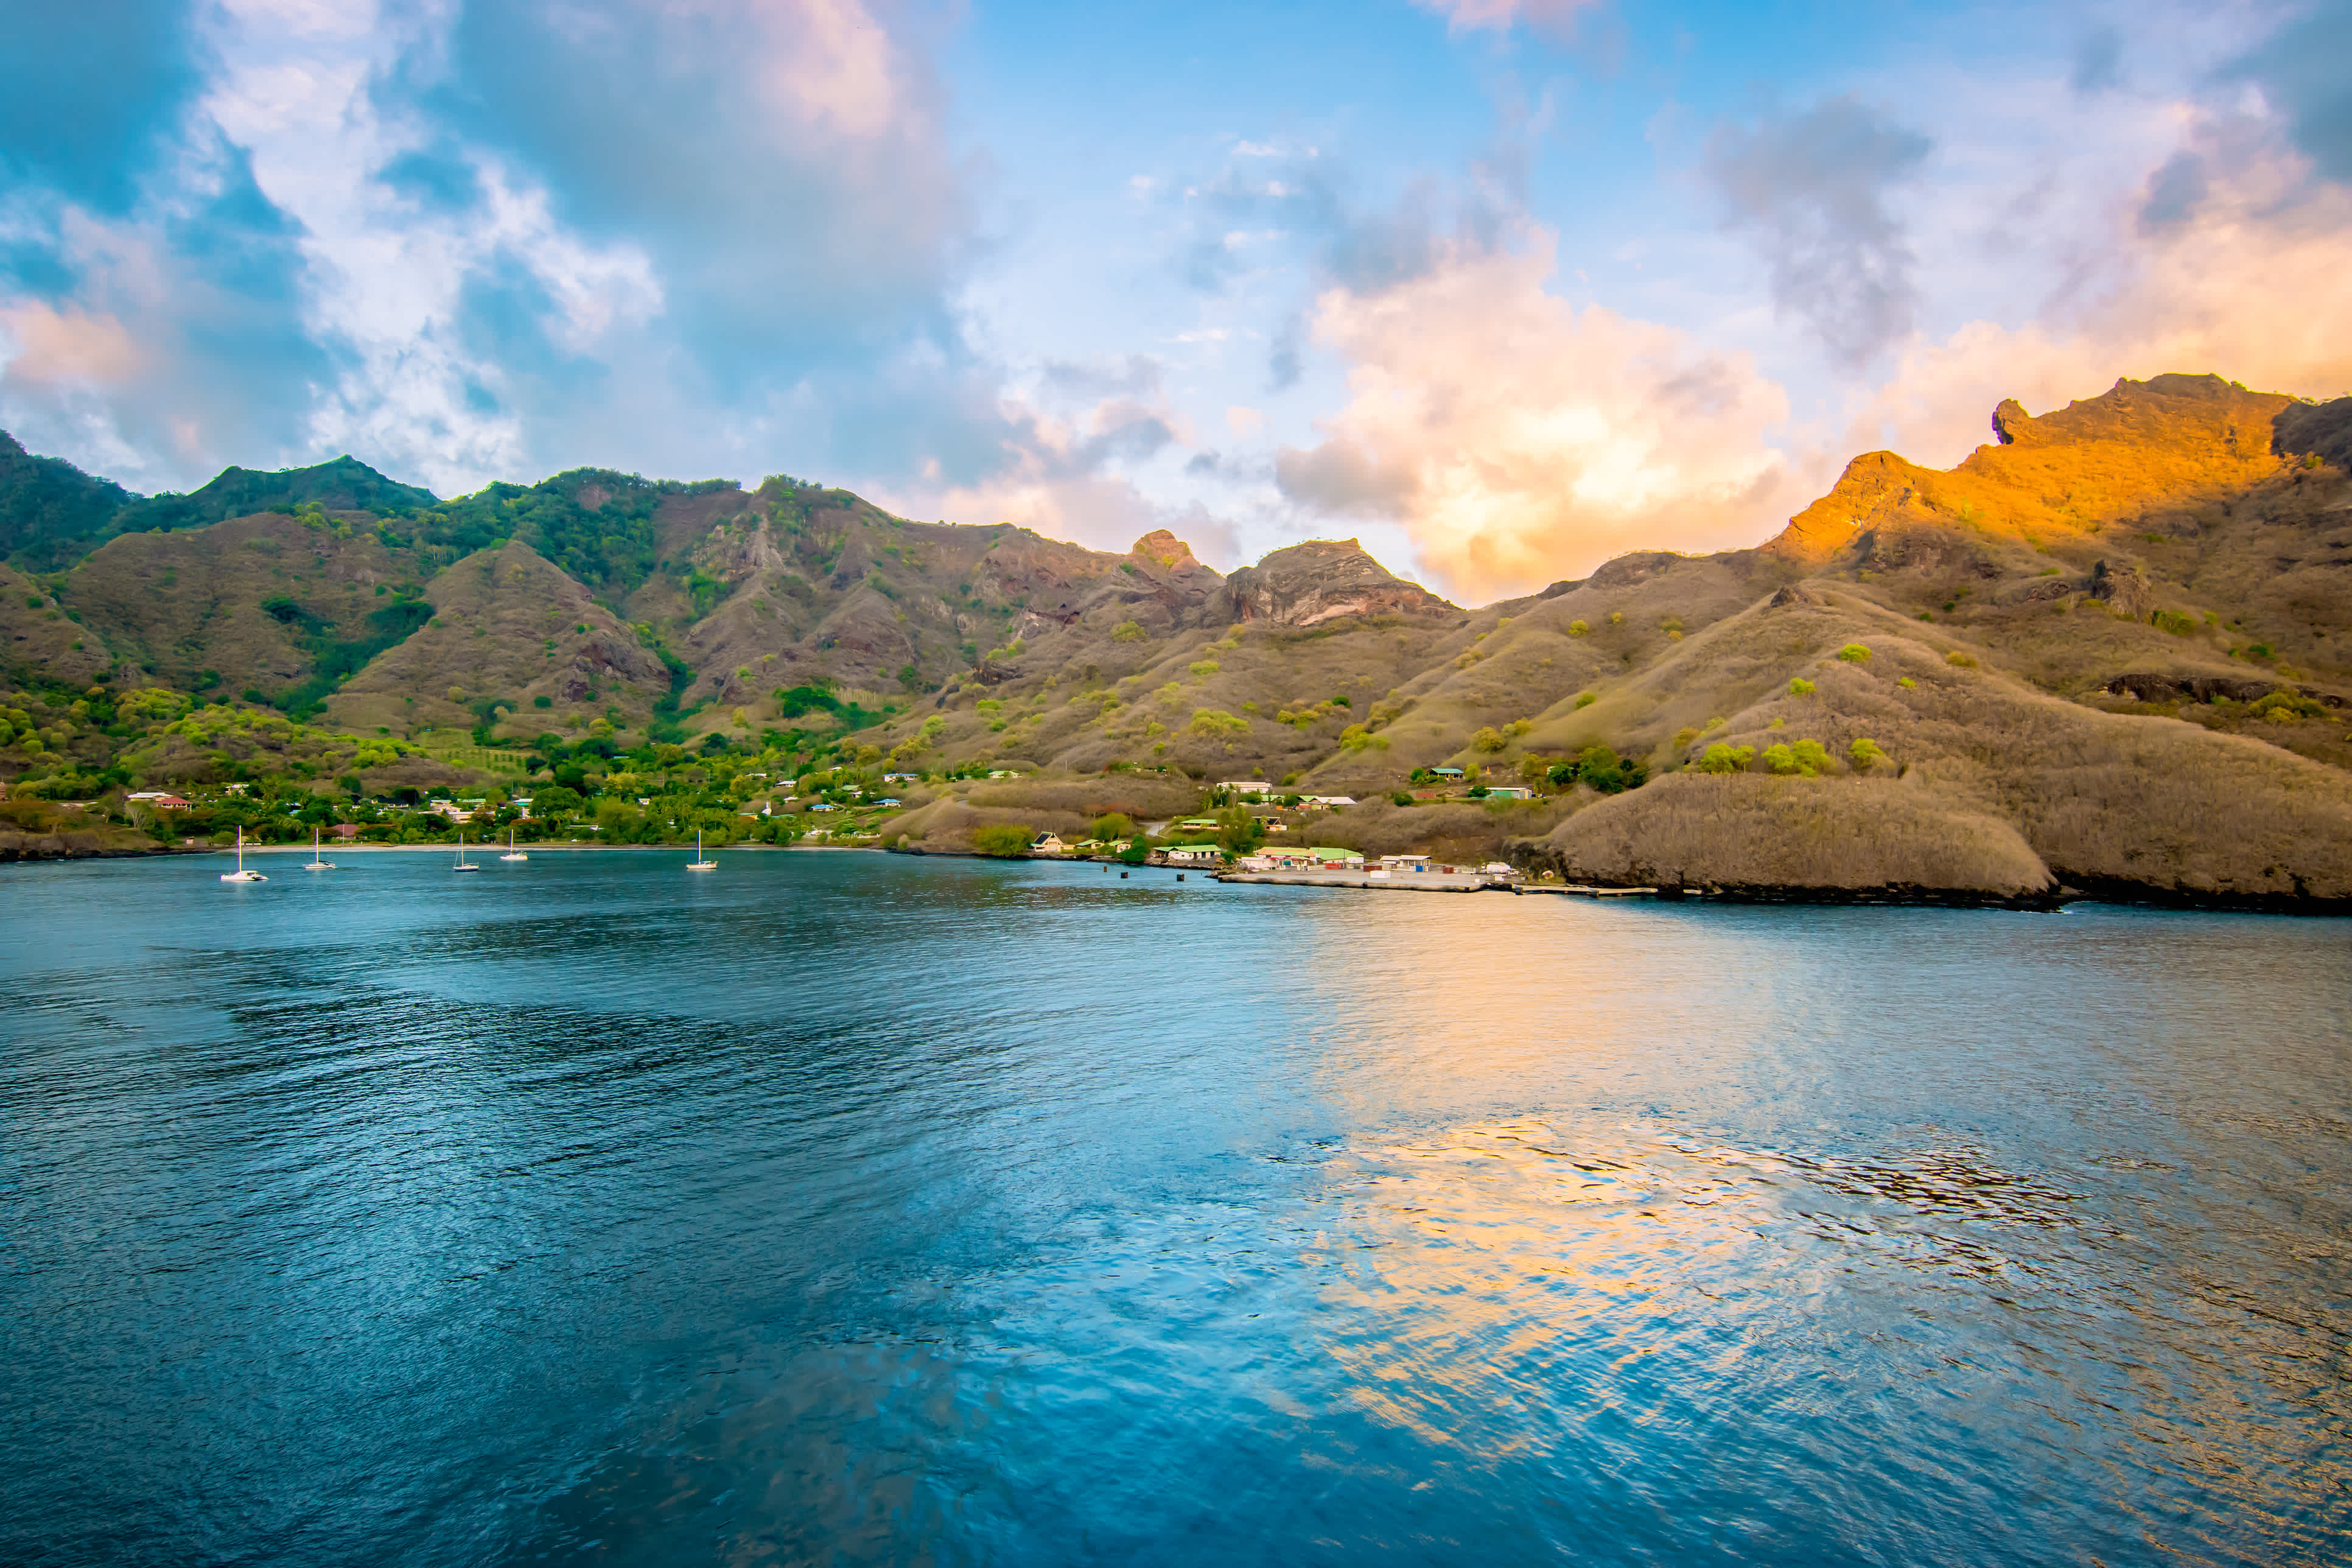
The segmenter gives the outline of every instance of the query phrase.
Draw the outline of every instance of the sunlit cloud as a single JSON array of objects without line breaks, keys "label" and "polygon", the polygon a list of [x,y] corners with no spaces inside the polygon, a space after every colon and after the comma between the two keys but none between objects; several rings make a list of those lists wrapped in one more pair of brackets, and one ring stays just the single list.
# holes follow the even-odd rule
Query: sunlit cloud
[{"label": "sunlit cloud", "polygon": [[1423,564],[1454,596],[1472,601],[1582,574],[1610,556],[1633,548],[1709,549],[1754,542],[1759,520],[1790,498],[1789,464],[1769,439],[1789,415],[1785,394],[1745,355],[1715,352],[1683,331],[1591,307],[1580,311],[1546,289],[1553,261],[1549,236],[1533,233],[1519,250],[1462,254],[1424,276],[1382,291],[1329,290],[1317,305],[1315,341],[1349,363],[1347,406],[1322,425],[1323,441],[1279,454],[1281,488],[1298,503],[1324,514],[1401,521]]}]

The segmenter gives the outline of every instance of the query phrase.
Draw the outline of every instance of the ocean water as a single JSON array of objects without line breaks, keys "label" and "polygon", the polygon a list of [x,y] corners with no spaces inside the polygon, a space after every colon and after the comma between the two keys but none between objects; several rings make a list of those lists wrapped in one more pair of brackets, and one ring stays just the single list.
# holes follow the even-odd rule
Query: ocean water
[{"label": "ocean water", "polygon": [[717,873],[687,875],[682,852],[541,854],[457,879],[437,855],[346,855],[343,869],[225,888],[209,859],[13,868],[0,880],[0,1561],[19,1564],[935,1563],[2339,1563],[2352,1558],[2352,925],[2079,907],[2062,914],[1740,908],[1177,884],[1171,873],[821,853],[721,853]]}]

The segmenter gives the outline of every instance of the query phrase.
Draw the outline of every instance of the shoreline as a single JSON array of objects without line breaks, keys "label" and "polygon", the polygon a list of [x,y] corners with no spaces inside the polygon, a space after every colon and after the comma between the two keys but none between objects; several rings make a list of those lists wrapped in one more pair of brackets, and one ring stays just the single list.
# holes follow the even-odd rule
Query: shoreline
[{"label": "shoreline", "polygon": [[[1352,891],[1496,892],[1611,901],[1624,899],[1754,906],[1927,908],[2054,913],[2076,903],[2143,908],[2182,912],[2287,915],[2301,918],[2352,918],[2352,900],[2321,900],[2290,894],[2197,892],[2086,879],[2087,886],[2069,880],[2050,890],[2011,896],[1979,889],[1887,886],[1867,888],[1655,885],[1547,884],[1461,873],[1420,873],[1389,879],[1351,872],[1246,872],[1191,866],[1129,865],[1114,856],[989,856],[977,851],[898,848],[880,845],[738,844],[707,847],[708,854],[857,853],[995,861],[1005,864],[1117,865],[1125,869],[1197,874],[1203,882],[1326,888]],[[0,853],[0,868],[81,861],[231,856],[234,847],[172,845],[141,848],[79,848],[47,854]],[[689,853],[691,844],[630,845],[587,842],[517,843],[517,848],[529,855]],[[457,845],[437,843],[397,845],[356,843],[318,846],[324,857],[456,853]],[[309,856],[312,845],[247,845],[247,857]],[[467,844],[468,852],[504,853],[504,846],[494,840]]]}]

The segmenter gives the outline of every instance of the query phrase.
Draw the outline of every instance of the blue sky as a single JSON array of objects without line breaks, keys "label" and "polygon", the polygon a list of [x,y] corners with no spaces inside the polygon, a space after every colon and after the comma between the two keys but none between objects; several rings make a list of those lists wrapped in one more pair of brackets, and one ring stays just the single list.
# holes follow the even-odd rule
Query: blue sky
[{"label": "blue sky", "polygon": [[1528,589],[1633,548],[1712,549],[1764,539],[1869,447],[1947,464],[1966,454],[2003,395],[2041,409],[2170,368],[2320,396],[2352,388],[2352,4],[1651,6],[1604,0],[1411,0],[1349,5],[896,5],[886,0],[99,0],[71,8],[14,5],[0,90],[0,419],[27,444],[143,488],[193,486],[228,462],[273,467],[350,452],[446,493],[588,463],[685,478],[788,472],[848,484],[911,516],[1018,522],[1105,547],[1167,525],[1228,568],[1299,537],[1348,535],[1465,602]]}]

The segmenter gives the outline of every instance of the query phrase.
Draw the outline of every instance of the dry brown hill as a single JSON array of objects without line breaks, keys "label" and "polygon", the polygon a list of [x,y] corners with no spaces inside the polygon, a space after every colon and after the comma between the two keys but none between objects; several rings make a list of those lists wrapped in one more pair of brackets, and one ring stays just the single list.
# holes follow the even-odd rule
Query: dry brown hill
[{"label": "dry brown hill", "polygon": [[328,701],[335,722],[360,731],[381,727],[403,735],[422,729],[465,728],[484,718],[515,734],[576,733],[602,721],[618,727],[642,729],[670,689],[668,671],[639,635],[525,543],[512,542],[471,554],[436,575],[425,592],[433,615],[417,631],[375,658]]}]

